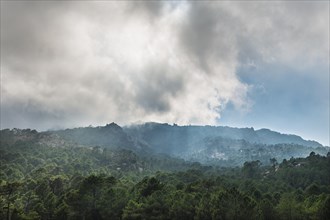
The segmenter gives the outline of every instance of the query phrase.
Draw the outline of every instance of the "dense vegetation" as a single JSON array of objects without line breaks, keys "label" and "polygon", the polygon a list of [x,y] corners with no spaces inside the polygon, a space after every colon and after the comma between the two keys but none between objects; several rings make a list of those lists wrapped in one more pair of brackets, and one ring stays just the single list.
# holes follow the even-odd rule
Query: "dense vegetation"
[{"label": "dense vegetation", "polygon": [[246,162],[243,167],[229,168],[217,168],[209,166],[203,166],[197,163],[190,163],[164,156],[142,157],[129,150],[110,150],[97,147],[90,148],[82,147],[53,147],[37,145],[30,145],[24,142],[18,142],[12,145],[1,144],[1,219],[160,219],[325,219],[329,216],[330,196],[330,156],[320,156],[312,153],[306,158],[301,158],[286,160],[279,164],[273,159],[270,166],[261,166],[259,161]]},{"label": "dense vegetation", "polygon": [[[306,158],[292,158],[279,163],[274,158],[269,161],[269,165],[264,166],[257,160],[246,162],[241,167],[223,168],[215,166],[204,166],[198,163],[190,163],[163,155],[155,155],[139,154],[128,149],[112,149],[100,147],[92,147],[70,146],[66,143],[62,143],[62,147],[45,145],[38,136],[38,144],[32,134],[39,135],[35,131],[28,130],[26,134],[15,140],[3,133],[1,139],[1,176],[0,219],[328,219],[330,215],[330,155],[321,156],[313,152]],[[42,138],[47,140],[48,136]]]}]

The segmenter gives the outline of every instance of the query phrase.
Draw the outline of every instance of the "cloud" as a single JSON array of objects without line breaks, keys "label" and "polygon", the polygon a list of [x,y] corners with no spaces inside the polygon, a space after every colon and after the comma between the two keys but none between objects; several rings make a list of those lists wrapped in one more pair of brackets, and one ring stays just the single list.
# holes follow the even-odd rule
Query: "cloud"
[{"label": "cloud", "polygon": [[240,61],[254,60],[258,62],[271,63],[277,63],[280,65],[291,65],[292,69],[298,66],[312,65],[317,61],[327,66],[329,50],[329,30],[329,14],[328,10],[329,4],[325,2],[263,2],[265,3],[253,4],[245,3],[240,7],[236,7],[238,19],[244,22],[244,32],[240,37],[239,41],[240,45]]},{"label": "cloud", "polygon": [[1,2],[1,127],[27,127],[46,129],[59,126],[64,127],[103,124],[113,121],[123,124],[139,121],[157,121],[184,124],[216,124],[223,110],[230,101],[237,110],[248,111],[253,103],[248,96],[251,85],[240,80],[236,73],[237,69],[252,62],[258,65],[267,62],[292,63],[301,62],[326,62],[327,43],[326,22],[327,11],[322,3],[250,3],[239,4],[234,2],[136,2],[37,2]]}]

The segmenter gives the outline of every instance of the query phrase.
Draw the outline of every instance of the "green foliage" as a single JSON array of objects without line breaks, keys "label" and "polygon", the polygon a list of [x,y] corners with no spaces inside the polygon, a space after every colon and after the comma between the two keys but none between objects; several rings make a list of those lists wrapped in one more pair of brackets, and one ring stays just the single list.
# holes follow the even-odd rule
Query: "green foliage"
[{"label": "green foliage", "polygon": [[163,186],[163,184],[161,184],[159,180],[153,177],[149,178],[144,178],[141,182],[137,184],[137,188],[139,189],[139,193],[142,197],[146,197],[152,194],[154,191],[161,190]]},{"label": "green foliage", "polygon": [[246,162],[244,163],[242,171],[245,176],[245,177],[250,178],[257,178],[260,173],[261,172],[258,172],[261,165],[260,161],[258,160],[256,161]]},{"label": "green foliage", "polygon": [[211,207],[211,211],[212,219],[256,219],[258,215],[257,210],[257,203],[250,197],[241,193],[236,188],[232,188],[222,191],[218,192],[212,195],[211,202],[212,206]]},{"label": "green foliage", "polygon": [[189,163],[163,155],[140,155],[128,149],[108,149],[100,147],[93,147],[89,148],[76,146],[53,147],[34,143],[32,138],[27,141],[15,142],[9,138],[0,147],[1,156],[0,161],[1,168],[0,191],[0,219],[159,219],[278,219],[328,219],[330,207],[330,158],[313,153],[306,158],[292,158],[279,164],[274,157],[268,166],[262,166],[259,160],[246,161],[242,167],[229,168],[206,166],[199,163]]}]

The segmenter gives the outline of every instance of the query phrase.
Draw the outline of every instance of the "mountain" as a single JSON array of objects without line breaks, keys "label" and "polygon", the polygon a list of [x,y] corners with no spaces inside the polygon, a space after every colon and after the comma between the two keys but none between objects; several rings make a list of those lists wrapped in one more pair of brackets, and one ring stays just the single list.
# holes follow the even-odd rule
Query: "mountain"
[{"label": "mountain", "polygon": [[295,157],[306,157],[312,151],[322,154],[326,154],[330,149],[315,141],[305,140],[296,135],[291,135],[283,134],[267,129],[254,130],[253,128],[237,128],[217,126],[181,126],[155,123],[154,122],[124,127],[124,131],[133,137],[148,145],[154,152],[164,153],[190,160],[197,161],[204,163],[214,163],[228,166],[237,165],[241,165],[244,161],[253,160],[259,160],[267,164],[270,158],[276,158],[280,160]]},{"label": "mountain", "polygon": [[114,123],[96,127],[85,127],[53,131],[39,132],[28,129],[23,130],[17,129],[6,129],[1,131],[1,144],[5,144],[9,145],[17,142],[22,143],[26,142],[41,145],[56,147],[74,146],[97,147],[112,149],[125,149],[141,155],[148,155],[165,154],[190,161],[195,161],[208,164],[216,164],[222,166],[234,166],[241,165],[246,161],[259,160],[263,163],[269,163],[269,158],[275,158],[278,160],[288,159],[292,157],[306,157],[313,151],[324,156],[329,151],[329,147],[324,147],[319,142],[305,140],[298,136],[283,134],[267,129],[254,130],[253,128],[237,128],[217,126],[183,126],[155,123],[154,122],[122,127]]},{"label": "mountain", "polygon": [[117,147],[133,149],[136,145],[130,136],[126,134],[120,126],[114,123],[112,123],[105,126],[77,128],[61,130],[50,132],[57,134],[64,139],[68,141],[73,141],[78,144],[82,145],[91,146],[99,146],[108,148]]},{"label": "mountain", "polygon": [[180,148],[185,148],[190,146],[202,139],[213,137],[219,137],[236,140],[244,140],[251,143],[264,144],[270,145],[273,144],[297,144],[309,147],[317,148],[318,147],[323,147],[319,142],[306,140],[296,135],[283,134],[267,129],[254,130],[253,128],[237,128],[218,126],[182,126],[154,123],[145,123],[145,124],[129,126],[124,128],[125,131],[133,136],[137,136],[139,139],[143,139],[155,146],[159,146],[158,150],[162,149],[161,145],[165,142],[168,147],[170,146],[176,148],[180,145]]},{"label": "mountain", "polygon": [[0,143],[2,147],[5,146],[19,145],[22,146],[36,145],[52,147],[58,147],[77,146],[77,143],[74,142],[70,140],[66,140],[57,134],[53,132],[37,132],[36,130],[26,129],[19,129],[16,128],[12,129],[5,129],[0,131]]},{"label": "mountain", "polygon": [[302,139],[300,136],[294,135],[283,134],[263,128],[263,129],[258,130],[255,132],[259,142],[261,143],[270,144],[289,143],[302,145],[312,147],[321,147],[323,146],[319,143],[315,141],[307,140]]}]

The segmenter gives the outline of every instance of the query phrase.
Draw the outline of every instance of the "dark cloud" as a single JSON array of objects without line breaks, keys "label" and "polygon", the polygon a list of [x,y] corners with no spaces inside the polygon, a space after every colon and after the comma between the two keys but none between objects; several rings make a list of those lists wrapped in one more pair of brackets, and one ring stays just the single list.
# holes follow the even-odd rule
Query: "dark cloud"
[{"label": "dark cloud", "polygon": [[144,78],[139,78],[137,81],[138,85],[136,93],[135,101],[147,112],[157,112],[162,113],[171,111],[171,99],[175,99],[178,94],[184,90],[184,83],[182,77],[178,73],[174,75],[170,72],[171,70],[165,65],[157,64],[153,64],[155,65],[148,66],[143,70],[145,73]]},{"label": "dark cloud", "polygon": [[215,59],[222,62],[231,62],[232,57],[235,55],[235,33],[237,33],[237,21],[234,19],[232,14],[224,8],[219,7],[219,3],[214,2],[212,3],[206,4],[202,2],[193,2],[190,6],[186,22],[181,31],[181,42],[185,47],[188,54],[190,54],[197,63],[208,72],[210,72],[209,67]]},{"label": "dark cloud", "polygon": [[148,16],[151,16],[148,18],[153,19],[158,19],[158,18],[161,14],[164,7],[165,3],[164,1],[135,1],[131,4],[129,5],[128,12],[136,12],[136,11],[144,13]]}]

